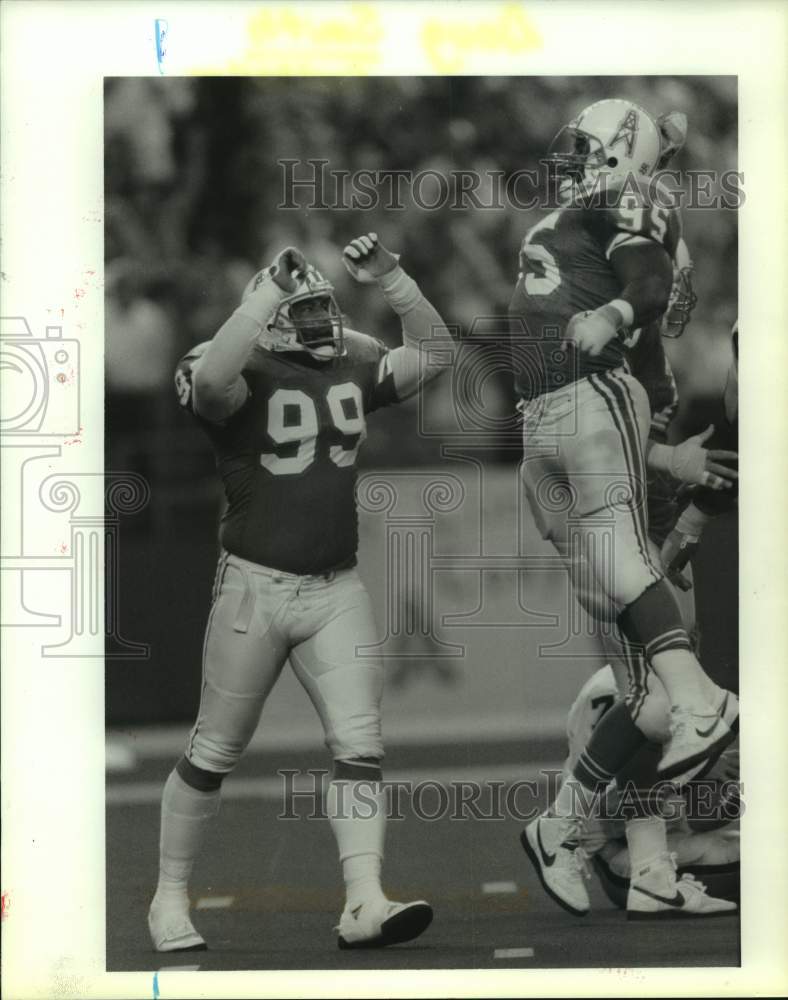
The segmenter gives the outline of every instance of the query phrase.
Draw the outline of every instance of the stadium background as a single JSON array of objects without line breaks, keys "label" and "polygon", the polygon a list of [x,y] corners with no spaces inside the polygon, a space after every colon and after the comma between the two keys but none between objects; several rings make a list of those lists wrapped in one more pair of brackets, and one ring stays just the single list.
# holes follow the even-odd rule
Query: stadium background
[{"label": "stadium background", "polygon": [[[335,283],[338,300],[354,325],[396,346],[400,323],[376,292],[353,284],[340,262],[341,247],[354,235],[376,229],[448,321],[468,332],[477,316],[504,315],[517,274],[517,248],[537,212],[504,209],[423,211],[406,197],[404,210],[277,209],[283,193],[280,159],[328,159],[330,170],[513,170],[535,167],[558,128],[591,100],[626,94],[655,113],[683,109],[691,123],[687,145],[673,166],[680,169],[735,170],[737,165],[736,78],[554,78],[109,79],[105,94],[107,470],[141,473],[152,487],[147,509],[122,521],[118,582],[121,631],[128,639],[150,645],[148,659],[107,659],[107,720],[116,736],[133,733],[130,727],[173,724],[179,734],[192,719],[198,699],[201,646],[216,556],[216,526],[221,500],[206,439],[178,407],[172,385],[174,362],[192,345],[211,337],[235,307],[247,279],[281,247],[294,242]],[[483,575],[447,570],[435,576],[435,615],[472,608],[484,586],[487,629],[434,628],[444,640],[467,646],[463,658],[422,656],[436,649],[419,635],[389,642],[385,726],[390,738],[426,730],[460,734],[559,732],[561,719],[579,683],[596,663],[592,646],[574,643],[563,657],[544,658],[538,648],[555,634],[546,626],[495,628],[495,623],[509,620],[517,574],[493,569]],[[737,231],[734,211],[684,210],[685,235],[695,260],[699,303],[688,335],[669,346],[679,371],[683,402],[677,434],[695,432],[713,420],[730,355],[729,332],[737,310]],[[732,514],[711,526],[696,568],[701,616],[716,625],[704,634],[704,661],[716,676],[735,688],[737,668],[736,521]],[[419,436],[416,403],[374,417],[361,457],[362,473],[382,469],[388,476],[457,474],[472,497],[477,466],[439,458],[439,436]],[[502,442],[491,442],[480,457],[486,488],[482,529],[486,553],[511,553],[517,455]],[[269,738],[321,740],[317,719],[302,692],[286,673],[263,716]],[[362,514],[361,571],[374,595],[383,637],[386,610],[385,517]],[[479,551],[477,509],[470,504],[435,521],[435,551],[459,554]],[[532,610],[560,614],[568,599],[560,574],[543,574],[527,583]],[[483,405],[492,413],[506,413],[512,402],[506,378],[485,382]],[[435,427],[449,417],[445,379],[424,401]],[[543,552],[531,522],[525,530],[537,553]],[[144,747],[144,730],[133,729],[134,744]]]}]

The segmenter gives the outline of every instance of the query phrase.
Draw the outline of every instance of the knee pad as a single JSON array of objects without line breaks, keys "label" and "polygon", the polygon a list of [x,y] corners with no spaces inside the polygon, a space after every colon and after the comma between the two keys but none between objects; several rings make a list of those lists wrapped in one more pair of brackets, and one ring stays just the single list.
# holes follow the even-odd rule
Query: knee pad
[{"label": "knee pad", "polygon": [[238,739],[232,740],[217,732],[212,732],[207,725],[198,728],[191,739],[185,756],[187,760],[199,770],[225,775],[233,770],[242,755],[247,741]]},{"label": "knee pad", "polygon": [[181,779],[188,785],[196,790],[205,792],[214,791],[220,787],[226,773],[213,772],[197,766],[184,756],[176,763],[176,770]]}]

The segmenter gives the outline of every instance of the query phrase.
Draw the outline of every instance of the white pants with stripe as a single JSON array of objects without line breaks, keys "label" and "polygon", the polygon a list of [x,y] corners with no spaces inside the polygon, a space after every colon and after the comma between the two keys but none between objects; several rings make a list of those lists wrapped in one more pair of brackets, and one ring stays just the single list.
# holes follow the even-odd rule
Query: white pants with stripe
[{"label": "white pants with stripe", "polygon": [[628,649],[616,625],[618,613],[662,577],[658,554],[648,538],[644,449],[650,426],[650,410],[646,391],[636,379],[622,368],[585,377],[565,388],[521,404],[524,438],[523,476],[526,493],[536,523],[543,537],[551,540],[567,566],[577,598],[590,615],[605,626],[607,654],[614,665],[622,691],[627,691],[637,711],[648,695],[649,678],[644,659]]},{"label": "white pants with stripe", "polygon": [[543,537],[550,539],[570,567],[582,602],[596,609],[596,617],[615,615],[642,594],[644,590],[663,576],[648,547],[644,448],[650,424],[649,402],[643,386],[622,368],[585,377],[563,390],[549,393],[521,405],[524,437],[523,479],[530,506]]},{"label": "white pants with stripe", "polygon": [[377,641],[370,596],[355,569],[342,570],[327,576],[303,576],[277,571],[226,553],[220,558],[204,645],[202,689],[198,718],[188,740],[186,756],[197,768],[225,774],[234,767],[255,731],[266,699],[288,660],[312,702],[323,725],[327,746],[336,760],[383,756],[380,711],[384,673],[379,657],[362,648]]}]

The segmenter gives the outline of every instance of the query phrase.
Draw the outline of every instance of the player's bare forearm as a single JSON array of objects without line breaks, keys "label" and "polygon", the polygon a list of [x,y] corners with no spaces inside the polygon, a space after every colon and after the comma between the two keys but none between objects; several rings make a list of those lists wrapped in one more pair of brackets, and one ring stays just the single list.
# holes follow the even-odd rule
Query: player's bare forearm
[{"label": "player's bare forearm", "polygon": [[632,328],[642,327],[660,317],[667,307],[672,286],[673,272],[670,257],[663,247],[651,240],[633,245],[625,244],[612,253],[611,262],[622,289],[619,298],[631,306],[633,317],[627,325]]}]

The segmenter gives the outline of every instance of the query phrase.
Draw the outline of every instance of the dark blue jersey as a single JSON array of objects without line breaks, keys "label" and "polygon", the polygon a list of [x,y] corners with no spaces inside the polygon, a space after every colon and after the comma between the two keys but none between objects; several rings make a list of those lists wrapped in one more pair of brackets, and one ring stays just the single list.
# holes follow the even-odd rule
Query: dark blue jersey
[{"label": "dark blue jersey", "polygon": [[[366,414],[398,400],[385,345],[374,339],[353,331],[345,331],[346,357],[322,361],[300,352],[274,352],[255,346],[242,372],[250,391],[244,406],[221,424],[210,422],[195,414],[211,441],[228,503],[221,522],[220,541],[226,550],[245,559],[291,573],[317,574],[354,565],[358,540],[355,494],[357,452],[366,434]],[[179,402],[192,411],[191,373],[208,344],[198,345],[178,363],[175,378]]]},{"label": "dark blue jersey", "polygon": [[661,201],[653,198],[646,181],[625,183],[619,190],[609,189],[580,203],[553,211],[528,231],[520,249],[520,275],[509,307],[515,387],[519,397],[527,399],[558,389],[582,377],[622,365],[626,349],[620,340],[614,338],[597,357],[560,347],[568,322],[576,313],[593,310],[618,297],[622,290],[610,258],[617,248],[645,241],[657,242],[672,258],[680,233],[680,220],[676,209],[662,207]]}]

